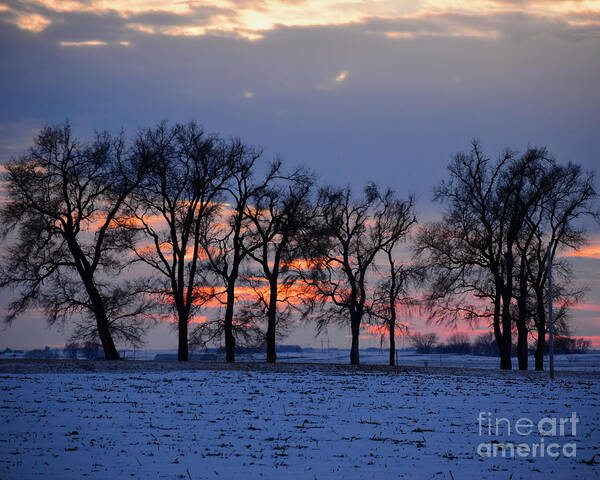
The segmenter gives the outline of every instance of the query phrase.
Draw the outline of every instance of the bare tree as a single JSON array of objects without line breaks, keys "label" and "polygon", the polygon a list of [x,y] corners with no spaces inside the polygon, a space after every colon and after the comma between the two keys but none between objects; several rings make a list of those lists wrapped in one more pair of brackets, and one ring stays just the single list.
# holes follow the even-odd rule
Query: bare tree
[{"label": "bare tree", "polygon": [[[148,282],[143,279],[134,281],[122,281],[112,286],[104,285],[106,292],[103,296],[104,303],[106,307],[109,329],[114,340],[135,348],[141,347],[144,343],[143,336],[149,325],[153,323],[156,317],[154,313],[156,302],[148,296]],[[90,307],[81,302],[80,315],[73,317],[72,322],[74,328],[69,338],[70,342],[97,342],[99,335],[97,324],[91,321]],[[53,308],[57,310],[53,315],[62,309],[60,298],[64,298],[64,304],[74,304],[73,300],[77,296],[76,292],[61,291],[53,294],[55,299]]]},{"label": "bare tree", "polygon": [[472,351],[474,355],[494,356],[498,356],[498,347],[492,332],[488,332],[479,335],[473,342],[472,347]]},{"label": "bare tree", "polygon": [[450,353],[467,354],[471,352],[471,345],[469,339],[467,335],[463,333],[455,333],[449,336],[444,345],[440,347],[440,351]]},{"label": "bare tree", "polygon": [[200,283],[201,231],[207,222],[215,218],[219,210],[219,202],[230,175],[231,163],[222,141],[214,135],[208,135],[196,123],[178,124],[170,127],[164,122],[155,127],[143,130],[137,137],[134,148],[135,155],[142,162],[151,165],[149,172],[127,201],[129,217],[121,226],[130,233],[124,245],[133,255],[134,261],[149,266],[153,272],[159,275],[158,284],[152,291],[169,307],[173,309],[177,317],[178,341],[178,361],[187,361],[189,357],[188,344],[188,324],[204,299],[202,291],[197,288]]},{"label": "bare tree", "polygon": [[448,203],[448,210],[441,221],[424,226],[418,234],[414,248],[429,271],[430,290],[427,296],[427,303],[431,310],[431,319],[440,323],[455,323],[462,320],[475,323],[484,318],[492,320],[493,331],[500,350],[500,368],[511,369],[511,337],[512,321],[510,315],[503,315],[502,303],[505,286],[503,262],[505,232],[507,227],[508,207],[498,200],[497,190],[502,171],[515,155],[511,151],[504,152],[495,163],[484,155],[477,141],[473,141],[470,152],[457,154],[448,167],[450,178],[436,189],[435,200]]},{"label": "bare tree", "polygon": [[421,334],[423,333],[415,333],[409,337],[411,342],[417,353],[421,354],[425,354],[430,353],[433,347],[437,344],[438,340],[436,333]]},{"label": "bare tree", "polygon": [[[548,179],[546,174],[552,163],[545,148],[528,148],[523,155],[511,159],[501,171],[497,189],[498,200],[506,213],[505,237],[501,240],[503,244],[502,270],[504,277],[504,287],[502,291],[503,319],[513,317],[517,331],[517,354],[519,370],[527,370],[528,356],[528,340],[527,303],[528,287],[524,257],[518,253],[523,241],[522,252],[526,251],[533,238],[533,233],[527,233],[527,225],[540,219],[541,204],[552,188],[552,182]],[[510,302],[514,297],[517,301],[517,313],[513,314],[514,308]]]},{"label": "bare tree", "polygon": [[567,309],[582,296],[583,291],[572,287],[572,274],[569,264],[565,258],[555,258],[558,251],[569,249],[577,249],[586,244],[585,230],[577,223],[580,218],[590,216],[596,219],[600,218],[598,211],[593,204],[597,194],[594,188],[594,173],[584,171],[581,166],[573,164],[559,165],[553,162],[551,169],[546,174],[546,181],[551,187],[541,203],[537,215],[527,218],[528,242],[521,245],[521,261],[524,265],[522,275],[526,276],[530,292],[532,307],[526,307],[531,314],[536,334],[535,370],[543,370],[545,348],[547,300],[547,281],[548,247],[550,247],[550,259],[553,264],[553,272],[556,277],[553,287],[555,299],[563,303],[555,313],[555,319],[559,321],[567,315]]},{"label": "bare tree", "polygon": [[241,273],[241,267],[248,254],[260,247],[260,243],[255,242],[250,230],[247,212],[252,206],[253,199],[270,186],[271,182],[279,176],[281,161],[275,161],[267,168],[267,172],[260,179],[256,179],[257,162],[261,157],[261,152],[244,144],[238,140],[233,140],[227,145],[225,154],[230,166],[230,178],[224,189],[226,193],[226,201],[230,207],[221,214],[221,221],[208,225],[201,236],[203,250],[207,257],[207,268],[216,275],[218,281],[222,286],[222,291],[218,291],[215,299],[225,297],[224,304],[225,308],[224,317],[214,325],[201,326],[196,336],[214,338],[221,333],[225,336],[226,362],[235,362],[236,332],[240,336],[255,334],[256,330],[249,327],[254,325],[253,318],[247,317],[245,321],[239,321],[234,324],[234,310],[236,299],[236,285]]},{"label": "bare tree", "polygon": [[379,252],[404,235],[412,220],[412,201],[399,201],[391,190],[381,193],[374,184],[369,184],[361,198],[354,199],[350,189],[323,188],[320,192],[314,216],[315,225],[310,234],[312,238],[304,240],[305,257],[312,267],[308,270],[298,269],[299,274],[310,289],[314,301],[324,306],[323,313],[316,317],[318,332],[326,327],[331,320],[350,326],[352,338],[350,357],[351,364],[359,364],[359,335],[363,318],[371,302],[367,287],[368,275]]},{"label": "bare tree", "polygon": [[[506,150],[494,164],[482,154],[479,144],[474,140],[470,153],[456,155],[450,166],[450,180],[442,184],[436,191],[436,198],[449,203],[449,209],[441,222],[432,223],[421,230],[416,245],[417,252],[424,256],[430,272],[431,288],[428,298],[432,311],[431,317],[437,321],[454,323],[459,320],[475,322],[483,318],[491,318],[494,334],[499,348],[501,369],[511,369],[512,329],[514,323],[518,332],[517,349],[520,369],[527,369],[529,297],[537,288],[542,300],[545,283],[542,264],[546,260],[544,251],[550,241],[554,252],[560,243],[545,237],[544,230],[549,211],[557,211],[552,199],[559,199],[564,204],[565,192],[574,192],[579,201],[570,206],[576,214],[570,221],[589,212],[589,200],[595,195],[590,182],[582,180],[580,168],[571,166],[563,170],[550,158],[545,149],[528,148],[522,155]],[[532,258],[536,258],[536,276],[529,273]],[[543,302],[539,300],[536,317],[543,315]],[[569,168],[575,168],[577,181],[570,180]],[[575,231],[570,241],[577,244],[577,236]],[[562,190],[561,177],[567,186]],[[551,224],[555,225],[559,222],[555,217]]]},{"label": "bare tree", "polygon": [[[298,234],[308,225],[308,198],[313,182],[312,175],[300,169],[287,176],[284,184],[258,190],[253,199],[253,205],[246,208],[245,215],[250,224],[251,234],[250,248],[246,252],[260,267],[260,272],[253,276],[249,283],[252,287],[257,300],[253,308],[266,315],[267,327],[265,339],[268,363],[276,363],[276,337],[291,313],[290,302],[298,302],[297,276],[293,275],[293,262],[298,260],[298,249],[293,247],[298,240]],[[282,312],[278,305],[287,305],[286,311]],[[268,287],[264,289],[265,281]]]},{"label": "bare tree", "polygon": [[423,272],[420,266],[406,264],[398,261],[394,255],[399,243],[405,240],[411,228],[416,222],[416,218],[413,214],[413,201],[411,197],[406,203],[397,201],[396,208],[390,209],[390,215],[396,216],[396,221],[388,223],[395,226],[394,230],[389,232],[390,237],[389,242],[380,249],[386,260],[385,267],[379,268],[376,264],[376,269],[383,277],[376,289],[372,303],[368,309],[370,317],[386,329],[389,342],[389,366],[395,366],[395,340],[396,332],[407,333],[408,329],[406,325],[402,324],[398,321],[398,315],[400,308],[409,309],[417,304],[416,299],[410,296],[408,291],[410,282],[417,281],[422,277]]},{"label": "bare tree", "polygon": [[[107,133],[98,133],[89,145],[74,138],[68,125],[44,128],[37,137],[29,153],[7,165],[6,175],[8,200],[2,209],[2,238],[14,234],[15,241],[7,247],[0,276],[0,287],[18,288],[21,296],[9,306],[8,323],[32,307],[39,306],[46,312],[49,322],[66,321],[74,314],[83,312],[95,321],[95,328],[107,359],[120,359],[113,337],[116,332],[112,328],[116,322],[137,319],[142,312],[133,311],[129,317],[119,308],[120,321],[112,316],[117,310],[109,306],[115,283],[111,276],[121,271],[123,264],[114,247],[118,229],[113,228],[122,210],[123,203],[143,177],[145,164],[129,157],[122,136],[113,137]],[[141,334],[140,329],[134,329],[136,337]]]}]

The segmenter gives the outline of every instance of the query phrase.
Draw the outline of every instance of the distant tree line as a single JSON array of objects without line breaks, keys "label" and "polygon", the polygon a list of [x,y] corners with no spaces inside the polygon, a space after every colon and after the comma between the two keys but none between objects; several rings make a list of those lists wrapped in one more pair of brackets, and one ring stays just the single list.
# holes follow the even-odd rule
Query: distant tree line
[{"label": "distant tree line", "polygon": [[[206,132],[194,122],[172,125],[165,122],[139,131],[131,140],[102,131],[86,142],[74,137],[69,124],[43,128],[26,154],[9,162],[3,175],[6,199],[2,206],[0,232],[5,241],[0,272],[0,288],[11,288],[15,295],[5,320],[10,323],[30,309],[42,309],[50,324],[74,324],[71,353],[99,343],[106,359],[120,359],[116,344],[142,345],[145,332],[156,320],[169,319],[177,329],[179,361],[187,361],[190,348],[223,345],[228,363],[235,361],[236,348],[265,346],[267,362],[276,362],[276,342],[297,326],[312,321],[318,333],[334,322],[347,328],[351,335],[350,363],[359,364],[359,336],[367,326],[382,334],[389,344],[389,363],[395,365],[395,335],[407,333],[401,312],[425,310],[433,322],[454,324],[460,321],[490,323],[503,368],[511,368],[512,332],[516,331],[519,368],[527,368],[527,338],[532,333],[537,335],[536,368],[542,369],[546,330],[547,246],[556,270],[557,325],[566,327],[568,309],[583,293],[572,288],[568,264],[556,253],[583,245],[586,235],[577,222],[582,216],[595,215],[593,177],[576,164],[559,165],[544,149],[529,148],[523,155],[507,150],[496,163],[485,157],[475,141],[470,152],[457,155],[449,166],[449,180],[438,187],[435,196],[448,207],[441,221],[417,226],[413,199],[370,183],[359,194],[348,187],[317,185],[316,175],[304,167],[286,168],[280,160],[266,161],[260,149]],[[414,255],[400,255],[401,245],[412,248]]]},{"label": "distant tree line", "polygon": [[[498,346],[492,333],[488,332],[479,335],[472,340],[464,333],[458,333],[451,335],[445,342],[440,342],[436,334],[432,333],[424,334],[416,333],[409,336],[410,342],[417,353],[421,354],[436,353],[469,354],[483,356],[498,356],[499,350]],[[558,354],[579,354],[586,353],[591,349],[591,344],[590,340],[583,338],[575,338],[563,335],[557,335],[554,339],[554,351]],[[529,346],[529,353],[535,352],[535,346]],[[513,348],[513,354],[516,354],[516,348]],[[546,343],[546,353],[548,353],[548,347]]]},{"label": "distant tree line", "polygon": [[101,345],[95,342],[90,341],[86,341],[82,343],[69,342],[65,345],[64,352],[67,358],[74,359],[79,358],[77,357],[82,356],[86,359],[96,359],[100,358],[102,354],[101,349]]}]

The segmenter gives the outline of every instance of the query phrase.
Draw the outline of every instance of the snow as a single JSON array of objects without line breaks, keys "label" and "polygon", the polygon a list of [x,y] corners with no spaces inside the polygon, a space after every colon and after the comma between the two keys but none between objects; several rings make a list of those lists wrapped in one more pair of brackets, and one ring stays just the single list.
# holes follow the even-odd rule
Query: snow
[{"label": "snow", "polygon": [[[423,366],[473,368],[480,368],[499,369],[499,358],[495,356],[481,356],[461,354],[440,354],[436,353],[424,354],[403,351],[398,353],[398,365],[409,366]],[[556,370],[581,371],[593,371],[600,372],[600,354],[595,353],[579,354],[555,355],[555,366]],[[328,352],[310,352],[299,354],[280,353],[278,358],[286,362],[335,363],[349,363],[349,350],[332,350]],[[360,359],[362,364],[381,365],[387,365],[389,360],[389,352],[385,349],[380,350],[360,350]],[[535,358],[531,355],[528,359],[530,369],[534,368]],[[264,355],[255,355],[254,359],[258,361],[264,359]],[[513,368],[517,368],[517,358],[513,357]],[[549,360],[545,357],[545,368],[548,368]]]},{"label": "snow", "polygon": [[[398,364],[406,366],[427,366],[499,369],[499,358],[495,356],[482,356],[444,353],[418,354],[411,350],[398,350]],[[278,359],[283,362],[306,363],[333,363],[348,364],[350,350],[333,348],[323,350],[307,348],[299,352],[282,351],[278,353]],[[566,371],[593,371],[600,372],[600,352],[595,351],[585,354],[565,354],[555,355],[555,369]],[[131,360],[163,360],[159,357],[177,360],[177,349],[147,350],[120,350],[122,357]],[[360,351],[361,364],[368,365],[388,365],[389,354],[386,348],[369,348]],[[193,352],[191,358],[206,362],[225,361],[225,354],[214,349],[205,352],[201,351]],[[265,360],[266,352],[258,353],[238,353],[236,357],[239,361],[261,362]],[[16,360],[24,358],[25,351],[0,352],[0,360],[5,359]],[[49,353],[55,356],[48,358],[69,359],[62,348],[51,349]],[[529,356],[529,368],[533,370],[535,363],[534,356]],[[513,357],[513,368],[517,368],[517,358]],[[547,356],[544,363],[547,369],[549,361]]]},{"label": "snow", "polygon": [[[397,371],[377,367],[358,369],[338,366],[282,365],[273,368],[265,365],[211,366],[161,366],[161,362],[121,362],[114,370],[109,362],[57,364],[46,370],[24,364],[0,369],[0,479],[130,478],[175,478],[185,479],[224,478],[457,478],[582,478],[600,478],[600,375],[593,373],[562,373],[551,383],[545,374],[435,368],[404,368]],[[512,422],[523,416],[536,422],[545,417],[570,417],[574,411],[579,419],[575,437],[545,437],[546,443],[576,443],[577,457],[484,458],[476,453],[480,442],[540,442],[539,434],[525,437],[503,433],[498,436],[479,435],[478,414],[490,411],[495,417],[506,417]]]}]

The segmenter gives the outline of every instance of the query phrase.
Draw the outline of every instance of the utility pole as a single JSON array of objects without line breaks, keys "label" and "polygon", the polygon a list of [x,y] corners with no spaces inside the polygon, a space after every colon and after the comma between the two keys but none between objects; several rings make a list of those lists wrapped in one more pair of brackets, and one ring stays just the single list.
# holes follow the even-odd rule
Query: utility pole
[{"label": "utility pole", "polygon": [[552,287],[552,271],[551,248],[552,247],[548,246],[547,254],[548,260],[547,259],[548,265],[548,284],[549,288],[548,293],[548,307],[549,329],[549,356],[550,378],[554,380],[554,367],[553,322],[553,310]]}]

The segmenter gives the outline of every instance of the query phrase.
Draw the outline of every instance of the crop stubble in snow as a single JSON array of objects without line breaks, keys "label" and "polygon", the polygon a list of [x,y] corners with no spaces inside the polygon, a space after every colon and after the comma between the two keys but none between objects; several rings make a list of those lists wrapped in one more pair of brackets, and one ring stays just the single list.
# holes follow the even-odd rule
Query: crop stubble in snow
[{"label": "crop stubble in snow", "polygon": [[[0,365],[0,478],[217,478],[391,478],[452,478],[508,478],[600,478],[600,378],[593,374],[567,374],[550,384],[545,375],[491,372],[424,369],[403,369],[396,374],[384,368],[359,369],[300,365],[272,368],[259,365],[179,367],[141,362],[102,363],[16,363]],[[580,418],[576,437],[554,439],[560,443],[576,442],[578,458],[481,458],[476,454],[479,442],[523,440],[516,436],[479,437],[478,412],[491,411],[497,417],[519,418],[568,417],[574,410]],[[540,439],[527,436],[528,443]]]}]

